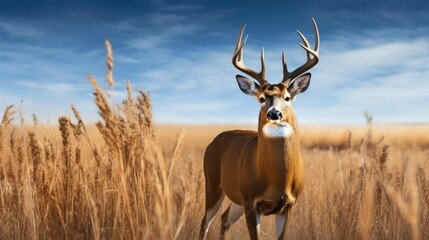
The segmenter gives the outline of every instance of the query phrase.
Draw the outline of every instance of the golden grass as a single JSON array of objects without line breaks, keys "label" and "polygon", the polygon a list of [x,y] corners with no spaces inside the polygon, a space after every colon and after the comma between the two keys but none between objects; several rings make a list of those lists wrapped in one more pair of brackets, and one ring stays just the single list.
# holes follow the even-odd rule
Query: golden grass
[{"label": "golden grass", "polygon": [[[77,109],[73,105],[74,118],[60,116],[57,126],[42,124],[33,116],[33,125],[26,124],[19,110],[21,124],[13,125],[14,107],[6,108],[0,127],[0,239],[197,239],[204,208],[204,177],[202,173],[202,162],[205,146],[220,132],[229,129],[255,129],[257,126],[183,126],[153,125],[150,99],[145,92],[139,91],[137,97],[132,97],[131,84],[127,82],[128,98],[121,104],[113,107],[113,101],[92,77],[88,77],[94,89],[95,103],[102,119],[94,125],[85,124]],[[304,192],[293,210],[287,237],[293,239],[429,239],[429,141],[427,125],[411,126],[386,125],[382,126],[301,126],[302,143],[307,177]],[[232,227],[228,235],[228,239],[248,239],[245,223],[243,219]],[[273,239],[275,235],[273,216],[262,218],[262,239]],[[213,239],[219,236],[220,213],[209,231],[209,238]],[[111,49],[108,58],[108,84],[113,87]]]},{"label": "golden grass", "polygon": [[[351,135],[352,146],[358,147],[368,131],[368,127],[364,126],[345,126],[323,125],[319,126],[311,125],[307,126],[301,126],[301,142],[304,147],[309,148],[318,148],[327,149],[331,148],[338,149],[345,149],[348,147],[349,136],[351,132]],[[384,136],[387,144],[393,147],[401,149],[416,148],[429,148],[429,124],[423,125],[406,125],[393,124],[389,125],[373,125],[371,128],[371,134],[372,138],[368,140],[373,143],[374,143]]]}]

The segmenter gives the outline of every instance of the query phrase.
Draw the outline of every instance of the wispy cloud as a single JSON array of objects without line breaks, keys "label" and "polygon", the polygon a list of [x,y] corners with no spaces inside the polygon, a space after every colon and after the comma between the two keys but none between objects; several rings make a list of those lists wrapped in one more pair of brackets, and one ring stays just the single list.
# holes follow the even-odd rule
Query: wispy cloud
[{"label": "wispy cloud", "polygon": [[18,87],[22,87],[25,88],[32,89],[35,91],[43,91],[50,94],[63,95],[65,94],[76,93],[83,90],[87,90],[88,88],[83,86],[82,84],[75,84],[68,82],[44,82],[24,81],[19,81],[14,84]]},{"label": "wispy cloud", "polygon": [[[70,112],[69,107],[71,103],[84,102],[86,103],[81,105],[91,105],[92,100],[91,93],[91,88],[86,78],[89,73],[92,73],[103,76],[103,55],[94,54],[94,52],[82,52],[70,49],[66,47],[48,47],[38,44],[31,45],[24,43],[16,44],[0,42],[0,75],[1,89],[0,108],[12,104],[18,105],[21,100],[24,99],[24,114],[37,113],[42,121],[56,121],[56,117]],[[95,119],[94,113],[90,119]],[[96,63],[100,62],[100,67]]]},{"label": "wispy cloud", "polygon": [[43,36],[43,34],[40,30],[36,28],[36,26],[30,23],[26,22],[2,19],[0,17],[0,31],[3,31],[15,37],[23,37],[32,38],[39,37]]},{"label": "wispy cloud", "polygon": [[131,40],[127,43],[131,46],[130,47],[142,50],[150,49],[159,48],[164,45],[173,41],[176,36],[180,36],[187,35],[191,34],[201,29],[201,25],[189,23],[188,24],[169,26],[167,26],[161,30],[159,30],[158,34],[148,34],[138,39]]},{"label": "wispy cloud", "polygon": [[[323,119],[334,119],[351,121],[346,118],[358,119],[365,109],[375,115],[375,119],[381,122],[417,122],[428,121],[429,113],[425,109],[429,100],[429,96],[426,91],[429,87],[429,65],[425,64],[429,61],[429,38],[424,36],[414,36],[414,31],[399,29],[400,34],[394,30],[384,32],[376,30],[371,32],[358,33],[352,34],[348,33],[346,37],[339,36],[327,41],[323,46],[321,64],[317,68],[312,86],[310,99],[318,98],[322,104],[321,106],[311,106],[318,101],[306,102],[304,108],[313,110]],[[344,47],[352,41],[352,46]],[[339,50],[336,46],[342,46]]]}]

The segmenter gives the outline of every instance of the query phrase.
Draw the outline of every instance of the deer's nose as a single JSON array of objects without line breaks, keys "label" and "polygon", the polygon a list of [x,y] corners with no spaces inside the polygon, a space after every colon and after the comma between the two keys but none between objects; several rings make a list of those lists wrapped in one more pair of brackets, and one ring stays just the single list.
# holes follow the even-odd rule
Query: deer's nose
[{"label": "deer's nose", "polygon": [[280,111],[273,109],[274,110],[270,110],[267,114],[267,118],[270,120],[281,120],[282,116],[282,113]]}]

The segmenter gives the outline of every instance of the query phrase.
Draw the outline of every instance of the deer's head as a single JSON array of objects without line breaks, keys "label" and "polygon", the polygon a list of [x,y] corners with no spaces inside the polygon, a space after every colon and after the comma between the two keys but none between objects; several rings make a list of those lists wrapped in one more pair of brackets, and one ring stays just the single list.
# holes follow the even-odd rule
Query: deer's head
[{"label": "deer's head", "polygon": [[248,37],[247,35],[243,41],[242,38],[245,26],[242,28],[238,37],[232,61],[233,65],[242,72],[253,78],[256,82],[246,77],[239,75],[236,76],[237,81],[240,88],[245,94],[254,96],[261,105],[260,116],[260,123],[264,124],[263,128],[267,136],[274,136],[286,137],[291,130],[289,124],[290,120],[293,116],[292,103],[295,99],[297,95],[305,91],[308,87],[310,83],[311,74],[306,72],[317,64],[319,60],[319,35],[317,25],[313,18],[313,25],[315,29],[315,47],[313,50],[309,43],[302,33],[296,31],[304,43],[299,45],[306,51],[307,57],[306,63],[291,72],[288,71],[284,52],[282,53],[283,73],[283,80],[277,84],[271,84],[266,80],[265,69],[264,51],[262,48],[261,57],[261,71],[258,73],[245,66],[243,59],[243,49]]}]

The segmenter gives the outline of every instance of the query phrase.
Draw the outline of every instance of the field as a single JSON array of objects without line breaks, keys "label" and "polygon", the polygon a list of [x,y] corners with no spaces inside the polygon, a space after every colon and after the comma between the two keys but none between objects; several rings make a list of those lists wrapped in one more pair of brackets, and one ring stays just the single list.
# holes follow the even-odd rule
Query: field
[{"label": "field", "polygon": [[[6,109],[0,127],[0,239],[196,239],[203,214],[204,202],[204,177],[202,173],[202,160],[205,147],[219,133],[227,129],[255,129],[256,126],[183,126],[157,125],[152,122],[151,102],[147,94],[140,90],[135,98],[128,81],[128,98],[115,107],[111,106],[110,99],[91,76],[90,82],[94,88],[95,103],[99,109],[101,120],[94,124],[88,124],[83,121],[77,109],[73,107],[74,117],[59,116],[58,125],[47,125],[38,122],[36,115],[31,122],[24,118],[19,108],[10,107]],[[301,126],[302,146],[307,178],[305,189],[293,211],[287,235],[289,239],[429,239],[429,125],[372,125],[370,118],[367,114],[367,123],[360,126]],[[248,239],[245,223],[242,219],[233,226],[228,234],[229,239]],[[262,217],[262,239],[275,239],[274,222],[272,217]],[[218,239],[220,218],[217,216],[209,232],[209,239]],[[107,74],[108,84],[113,87],[113,81]]]}]

